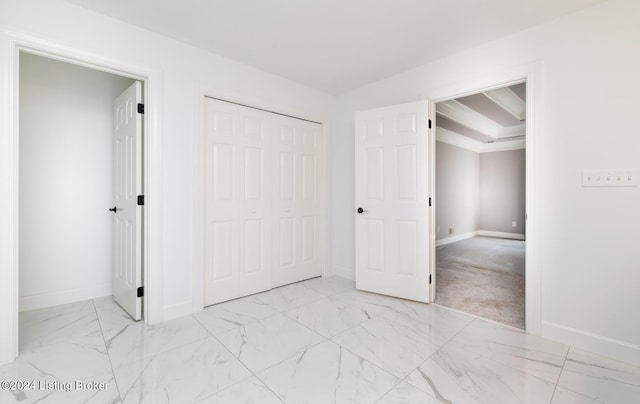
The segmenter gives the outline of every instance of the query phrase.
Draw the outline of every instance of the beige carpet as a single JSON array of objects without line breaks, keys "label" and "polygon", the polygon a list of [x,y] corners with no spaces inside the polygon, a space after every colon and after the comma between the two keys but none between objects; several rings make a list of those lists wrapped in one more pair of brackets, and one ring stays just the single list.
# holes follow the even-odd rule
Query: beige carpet
[{"label": "beige carpet", "polygon": [[525,325],[525,241],[485,237],[475,237],[436,248],[436,303],[508,325],[523,329]]}]

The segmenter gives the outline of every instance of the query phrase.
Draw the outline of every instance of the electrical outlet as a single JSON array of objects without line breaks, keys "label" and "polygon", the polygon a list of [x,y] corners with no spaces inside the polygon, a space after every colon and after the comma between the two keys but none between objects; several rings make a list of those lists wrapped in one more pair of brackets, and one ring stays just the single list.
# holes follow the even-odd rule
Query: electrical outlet
[{"label": "electrical outlet", "polygon": [[449,235],[451,235],[455,233],[455,228],[453,227],[449,227]]},{"label": "electrical outlet", "polygon": [[511,225],[513,226],[511,227],[515,227],[513,228],[517,227],[517,222],[516,221],[512,221]]},{"label": "electrical outlet", "polygon": [[436,232],[438,232],[439,234],[440,230],[440,226],[438,225],[436,228]]},{"label": "electrical outlet", "polygon": [[583,176],[582,183],[583,187],[637,187],[639,178],[640,170],[638,169],[608,169],[596,170],[588,169],[583,171]]}]

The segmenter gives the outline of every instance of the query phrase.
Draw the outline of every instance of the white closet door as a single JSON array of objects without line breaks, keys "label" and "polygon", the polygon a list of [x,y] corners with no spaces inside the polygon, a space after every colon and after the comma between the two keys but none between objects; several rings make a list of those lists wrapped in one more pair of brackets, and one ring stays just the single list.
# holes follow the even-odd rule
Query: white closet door
[{"label": "white closet door", "polygon": [[274,133],[274,126],[269,113],[207,98],[205,104],[206,112],[205,135],[205,279],[204,290],[205,306],[269,289],[271,285],[271,229],[272,225],[271,186],[268,181],[272,174],[272,153],[270,144]]},{"label": "white closet door", "polygon": [[277,117],[277,129],[274,184],[273,270],[272,277],[273,287],[295,282],[321,275],[321,231],[321,209],[320,192],[322,167],[320,159],[321,141],[321,125],[287,117]]},{"label": "white closet door", "polygon": [[429,303],[429,130],[428,125],[429,101],[421,101],[360,112],[355,115],[355,134],[356,258],[356,285],[357,289]]},{"label": "white closet door", "polygon": [[321,125],[226,102],[207,98],[205,102],[206,113],[205,132],[205,263],[204,299],[205,306],[321,275]]}]

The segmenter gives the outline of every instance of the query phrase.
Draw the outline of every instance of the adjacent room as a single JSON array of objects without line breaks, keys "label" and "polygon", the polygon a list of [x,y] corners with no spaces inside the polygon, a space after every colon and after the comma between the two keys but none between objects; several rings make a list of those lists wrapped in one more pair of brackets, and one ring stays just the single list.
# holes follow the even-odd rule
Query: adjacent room
[{"label": "adjacent room", "polygon": [[526,83],[519,83],[441,102],[436,104],[436,294],[435,303],[525,330],[525,228],[526,208],[525,204],[526,176]]},{"label": "adjacent room", "polygon": [[640,2],[636,0],[409,0],[405,1],[187,0],[1,0],[0,5],[0,389],[0,403],[359,404],[437,403],[478,404],[636,404],[640,395],[640,329],[635,302],[640,294],[640,143],[637,120],[640,86]]},{"label": "adjacent room", "polygon": [[20,312],[113,295],[112,272],[114,256],[112,219],[115,213],[108,210],[113,207],[114,181],[114,102],[119,95],[134,83],[133,79],[21,51],[20,58],[20,193],[19,197],[20,219]]}]

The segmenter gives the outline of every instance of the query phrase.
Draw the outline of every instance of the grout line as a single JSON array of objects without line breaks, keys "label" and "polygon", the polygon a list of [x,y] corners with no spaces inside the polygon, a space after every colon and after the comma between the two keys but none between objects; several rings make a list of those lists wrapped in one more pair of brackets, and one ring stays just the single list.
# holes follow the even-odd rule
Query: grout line
[{"label": "grout line", "polygon": [[571,346],[569,346],[565,355],[565,357],[559,373],[555,383],[553,392],[551,398],[550,403],[553,402],[561,376],[564,371],[564,367],[565,367],[568,356],[571,349]]},{"label": "grout line", "polygon": [[284,400],[263,381],[257,374],[253,373],[253,377],[254,377],[260,381],[265,387],[266,388],[282,403],[285,404]]},{"label": "grout line", "polygon": [[112,373],[114,383],[115,383],[118,394],[118,398],[122,401],[122,396],[119,385],[116,379],[113,364],[106,345],[106,341],[104,331],[101,323],[99,314],[95,304],[95,299],[91,299],[92,304],[99,325],[102,338],[105,348],[105,353],[109,362]]}]

